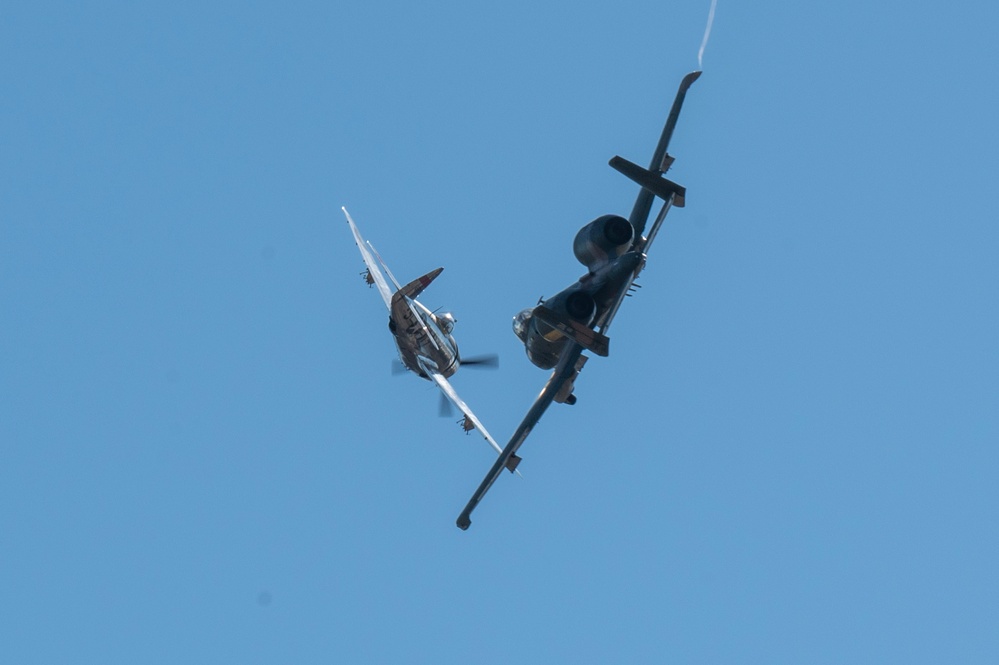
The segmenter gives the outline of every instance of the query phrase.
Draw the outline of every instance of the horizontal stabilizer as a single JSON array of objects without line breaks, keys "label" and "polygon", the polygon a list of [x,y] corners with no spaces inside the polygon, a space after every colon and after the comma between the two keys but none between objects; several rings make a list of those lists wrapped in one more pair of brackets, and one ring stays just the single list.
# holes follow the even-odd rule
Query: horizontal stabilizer
[{"label": "horizontal stabilizer", "polygon": [[609,339],[604,335],[570,319],[562,319],[552,310],[539,304],[533,311],[533,315],[538,317],[541,321],[554,328],[574,341],[584,348],[599,356],[607,357],[609,353]]},{"label": "horizontal stabilizer", "polygon": [[643,168],[619,156],[616,156],[609,161],[609,165],[645,189],[664,200],[668,200],[672,197],[673,205],[677,207],[683,207],[685,202],[685,188],[654,172]]},{"label": "horizontal stabilizer", "polygon": [[416,279],[399,289],[395,295],[395,297],[405,296],[413,299],[417,298],[430,283],[443,271],[442,267],[431,271],[425,275]]}]

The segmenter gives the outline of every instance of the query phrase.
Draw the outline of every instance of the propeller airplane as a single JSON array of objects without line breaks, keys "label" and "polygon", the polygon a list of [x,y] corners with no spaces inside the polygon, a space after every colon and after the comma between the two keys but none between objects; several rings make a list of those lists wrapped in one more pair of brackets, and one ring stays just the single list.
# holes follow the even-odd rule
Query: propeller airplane
[{"label": "propeller airplane", "polygon": [[[342,208],[366,267],[361,274],[367,284],[376,287],[389,312],[388,326],[397,347],[402,368],[436,384],[442,393],[442,405],[452,404],[463,414],[459,423],[465,432],[477,429],[498,454],[503,451],[470,408],[460,397],[448,380],[461,366],[496,367],[498,363],[496,355],[462,359],[452,333],[456,320],[450,312],[440,313],[432,312],[416,299],[424,290],[444,269],[439,267],[405,285],[400,285],[370,242],[365,241],[347,210]],[[390,287],[385,275],[390,279],[394,288]],[[442,409],[442,415],[446,415],[446,409]]]}]

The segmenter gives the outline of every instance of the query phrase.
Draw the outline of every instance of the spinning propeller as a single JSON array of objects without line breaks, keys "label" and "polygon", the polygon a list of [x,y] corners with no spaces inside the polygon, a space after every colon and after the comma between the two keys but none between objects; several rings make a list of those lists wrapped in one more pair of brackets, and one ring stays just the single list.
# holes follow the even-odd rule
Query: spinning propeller
[{"label": "spinning propeller", "polygon": [[[494,354],[488,354],[480,356],[476,356],[466,359],[459,359],[459,367],[467,366],[482,369],[497,369],[499,364],[498,355]],[[455,409],[453,403],[441,392],[439,404],[439,417],[453,417]]]},{"label": "spinning propeller", "polygon": [[498,367],[498,355],[494,354],[489,354],[481,356],[477,356],[466,359],[460,359],[460,366],[468,366],[494,369]]}]

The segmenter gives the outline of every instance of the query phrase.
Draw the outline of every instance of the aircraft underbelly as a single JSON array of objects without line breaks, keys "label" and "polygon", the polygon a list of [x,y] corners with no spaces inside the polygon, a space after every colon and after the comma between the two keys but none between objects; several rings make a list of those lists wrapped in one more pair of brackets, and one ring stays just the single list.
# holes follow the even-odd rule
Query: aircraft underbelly
[{"label": "aircraft underbelly", "polygon": [[456,372],[458,365],[454,355],[448,351],[439,349],[431,343],[428,335],[422,327],[411,333],[401,330],[397,327],[393,337],[399,351],[400,358],[406,367],[424,378],[429,378],[424,375],[417,358],[421,357],[430,360],[447,379]]},{"label": "aircraft underbelly", "polygon": [[525,347],[529,360],[535,365],[542,369],[551,369],[556,366],[568,338],[560,334],[559,338],[555,340],[549,340],[532,326],[532,329],[528,335]]}]

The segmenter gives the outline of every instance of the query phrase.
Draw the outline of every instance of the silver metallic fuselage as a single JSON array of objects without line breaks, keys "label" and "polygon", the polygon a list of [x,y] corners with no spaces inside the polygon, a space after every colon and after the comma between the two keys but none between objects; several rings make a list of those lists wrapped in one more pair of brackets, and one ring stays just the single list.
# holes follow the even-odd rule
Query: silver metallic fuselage
[{"label": "silver metallic fuselage", "polygon": [[[400,358],[406,368],[429,380],[417,361],[417,355],[432,362],[444,377],[450,377],[456,372],[460,364],[458,348],[451,332],[454,322],[449,314],[438,316],[429,310],[417,300],[404,296],[393,303],[389,323],[389,327],[399,351]],[[414,311],[419,317],[419,321],[414,320]]]}]

